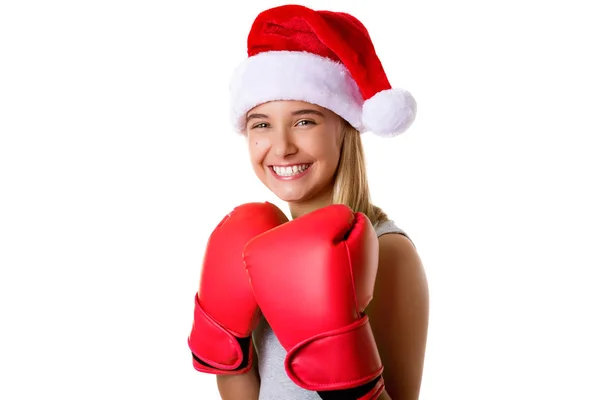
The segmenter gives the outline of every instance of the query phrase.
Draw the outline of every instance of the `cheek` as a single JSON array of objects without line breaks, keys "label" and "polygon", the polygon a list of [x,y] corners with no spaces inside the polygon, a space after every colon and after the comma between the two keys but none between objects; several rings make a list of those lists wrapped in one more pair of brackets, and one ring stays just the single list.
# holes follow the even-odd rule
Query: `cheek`
[{"label": "cheek", "polygon": [[248,147],[250,159],[253,166],[255,167],[262,164],[266,155],[268,154],[269,145],[267,141],[263,139],[257,138],[250,136],[248,139]]},{"label": "cheek", "polygon": [[320,135],[312,140],[306,142],[305,147],[310,154],[323,164],[327,166],[328,169],[335,168],[336,169],[340,154],[340,149],[337,145],[334,139],[325,135]]}]

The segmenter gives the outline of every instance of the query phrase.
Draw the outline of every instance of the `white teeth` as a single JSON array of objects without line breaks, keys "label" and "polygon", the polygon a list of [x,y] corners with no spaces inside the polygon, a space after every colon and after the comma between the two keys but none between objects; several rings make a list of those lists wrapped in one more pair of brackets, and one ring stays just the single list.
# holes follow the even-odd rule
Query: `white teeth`
[{"label": "white teeth", "polygon": [[285,167],[277,166],[273,166],[273,169],[277,175],[282,176],[291,176],[296,175],[306,170],[310,165],[311,164],[304,164],[302,165],[287,166]]}]

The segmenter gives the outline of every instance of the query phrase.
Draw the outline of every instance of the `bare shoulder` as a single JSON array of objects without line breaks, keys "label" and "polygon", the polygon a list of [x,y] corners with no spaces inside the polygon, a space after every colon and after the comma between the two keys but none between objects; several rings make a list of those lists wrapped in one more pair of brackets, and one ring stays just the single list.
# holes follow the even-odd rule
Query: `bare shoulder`
[{"label": "bare shoulder", "polygon": [[398,273],[404,273],[413,272],[425,278],[425,272],[419,255],[414,244],[409,238],[404,235],[396,233],[390,233],[379,236],[379,269],[387,269],[396,267],[400,267],[401,271],[394,271]]},{"label": "bare shoulder", "polygon": [[[411,240],[404,235],[395,233],[379,236],[379,264],[374,297],[380,297],[382,301],[387,298],[403,301],[409,300],[415,307],[419,303],[415,310],[421,312],[428,308],[429,291],[426,273],[420,256]],[[392,309],[385,308],[384,311],[392,311]]]},{"label": "bare shoulder", "polygon": [[370,322],[384,366],[384,379],[386,383],[386,389],[392,398],[418,399],[423,372],[429,314],[429,292],[426,274],[418,252],[410,239],[403,235],[395,233],[379,236],[379,266],[373,298],[366,311],[369,317]]}]

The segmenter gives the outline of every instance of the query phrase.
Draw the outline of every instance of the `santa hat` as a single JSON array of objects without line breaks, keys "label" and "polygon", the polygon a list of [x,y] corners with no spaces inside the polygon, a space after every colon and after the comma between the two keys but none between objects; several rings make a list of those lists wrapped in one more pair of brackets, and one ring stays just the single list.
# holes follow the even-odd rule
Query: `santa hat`
[{"label": "santa hat", "polygon": [[252,25],[247,42],[248,57],[234,72],[230,85],[232,119],[235,126],[240,132],[245,131],[246,113],[257,105],[273,100],[300,100],[319,105],[336,113],[362,133],[368,131],[380,136],[391,137],[406,131],[416,117],[416,103],[412,95],[406,90],[391,87],[367,30],[359,20],[347,13],[328,11],[316,11],[300,5],[286,5],[269,9],[259,14]]}]

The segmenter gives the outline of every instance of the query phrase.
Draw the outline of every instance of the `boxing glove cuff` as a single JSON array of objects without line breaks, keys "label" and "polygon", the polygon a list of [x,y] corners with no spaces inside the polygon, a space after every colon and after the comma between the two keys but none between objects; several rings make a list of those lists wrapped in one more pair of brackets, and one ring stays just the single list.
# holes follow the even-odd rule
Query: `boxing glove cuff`
[{"label": "boxing glove cuff", "polygon": [[381,376],[373,381],[359,387],[350,389],[327,391],[318,391],[317,393],[322,400],[377,400],[385,388],[383,377]]},{"label": "boxing glove cuff", "polygon": [[246,338],[237,338],[223,327],[207,313],[203,310],[199,303],[198,294],[196,294],[195,299],[194,316],[194,320],[192,329],[188,339],[188,345],[193,355],[193,365],[196,370],[202,372],[216,374],[241,374],[246,372],[251,368],[253,359],[252,341],[250,337]]},{"label": "boxing glove cuff", "polygon": [[304,389],[315,391],[332,390],[339,390],[353,388],[369,383],[382,374],[383,367],[372,331],[368,320],[368,316],[364,316],[352,324],[340,329],[323,333],[301,342],[288,351],[285,361],[285,369],[291,380]]}]

